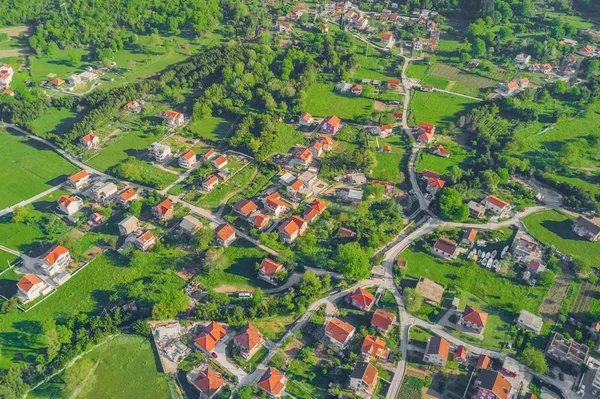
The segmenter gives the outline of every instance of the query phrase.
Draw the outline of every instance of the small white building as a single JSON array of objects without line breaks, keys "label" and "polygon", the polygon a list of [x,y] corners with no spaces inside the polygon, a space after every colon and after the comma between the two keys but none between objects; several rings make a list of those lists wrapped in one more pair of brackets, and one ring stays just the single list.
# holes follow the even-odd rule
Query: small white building
[{"label": "small white building", "polygon": [[167,145],[166,145],[159,143],[153,143],[151,146],[151,152],[154,158],[157,162],[162,162],[166,159],[171,156],[171,148]]},{"label": "small white building", "polygon": [[46,283],[34,274],[26,274],[17,284],[18,291],[17,293],[22,303],[28,302],[34,300],[42,294],[44,290],[48,287]]},{"label": "small white building", "polygon": [[60,211],[70,216],[74,214],[80,210],[83,206],[83,202],[80,197],[74,196],[68,196],[64,195],[58,200],[58,204]]}]

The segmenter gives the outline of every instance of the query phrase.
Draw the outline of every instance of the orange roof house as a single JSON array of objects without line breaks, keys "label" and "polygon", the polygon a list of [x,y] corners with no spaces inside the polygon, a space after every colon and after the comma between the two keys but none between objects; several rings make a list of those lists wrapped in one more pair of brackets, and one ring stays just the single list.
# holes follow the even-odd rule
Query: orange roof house
[{"label": "orange roof house", "polygon": [[210,368],[207,368],[198,374],[198,378],[192,383],[196,388],[204,394],[204,396],[210,398],[219,391],[225,382],[225,380],[217,373]]},{"label": "orange roof house", "polygon": [[354,334],[355,328],[351,325],[342,321],[337,318],[334,318],[330,320],[325,329],[326,334],[330,339],[331,343],[342,347],[346,345],[350,340]]},{"label": "orange roof house", "polygon": [[279,396],[284,389],[287,379],[283,373],[272,367],[269,367],[258,382],[258,386],[264,390],[268,393],[274,396]]},{"label": "orange roof house", "polygon": [[68,249],[61,245],[57,244],[58,245],[55,245],[48,251],[43,255],[42,259],[46,262],[51,265],[53,265],[56,263],[60,256],[65,254],[69,252]]},{"label": "orange roof house", "polygon": [[260,229],[264,227],[269,223],[270,219],[270,217],[266,215],[262,214],[258,214],[260,215],[257,215],[254,221],[254,226],[258,227]]},{"label": "orange roof house", "polygon": [[152,209],[154,215],[164,221],[172,218],[173,216],[174,207],[172,201],[169,199],[165,199],[153,208]]},{"label": "orange roof house", "polygon": [[419,131],[426,133],[433,134],[435,133],[435,125],[430,123],[420,121],[418,125]]},{"label": "orange roof house", "polygon": [[219,341],[226,335],[226,331],[224,327],[218,323],[213,320],[204,330],[194,341],[197,346],[202,349],[208,352],[213,351]]},{"label": "orange roof house", "polygon": [[389,354],[389,350],[386,346],[386,342],[375,336],[366,336],[363,341],[361,350],[362,354],[368,357],[376,357],[386,360]]},{"label": "orange roof house", "polygon": [[25,292],[29,292],[36,284],[42,283],[42,280],[34,274],[26,274],[17,284],[18,287]]},{"label": "orange roof house", "polygon": [[248,323],[240,332],[239,334],[234,337],[235,343],[246,351],[250,351],[257,347],[263,340],[263,337],[259,330],[252,324]]},{"label": "orange roof house", "polygon": [[220,245],[227,246],[236,238],[235,231],[230,224],[223,224],[218,226],[215,232],[217,236],[218,241]]},{"label": "orange roof house", "polygon": [[490,370],[482,370],[475,383],[478,390],[475,397],[479,398],[509,399],[512,388],[512,385],[501,373]]},{"label": "orange roof house", "polygon": [[361,287],[358,287],[350,296],[350,300],[352,305],[362,310],[366,310],[366,311],[370,310],[370,309],[373,304],[375,299],[374,295],[367,291]]},{"label": "orange roof house", "polygon": [[479,332],[482,332],[486,325],[488,316],[488,313],[469,305],[467,305],[460,319],[460,324],[475,330]]},{"label": "orange roof house", "polygon": [[135,189],[130,187],[119,194],[120,200],[122,202],[127,202],[133,198],[137,193]]},{"label": "orange roof house", "polygon": [[459,345],[455,353],[454,360],[460,363],[463,363],[467,361],[467,349],[464,345]]},{"label": "orange roof house", "polygon": [[69,177],[69,181],[74,184],[78,183],[81,180],[89,176],[88,172],[86,170],[82,170],[74,174]]},{"label": "orange roof house", "polygon": [[266,275],[274,275],[284,269],[283,265],[276,262],[268,258],[266,258],[261,261],[260,268],[260,272]]},{"label": "orange roof house", "polygon": [[490,363],[491,363],[491,359],[489,356],[482,354],[478,357],[477,368],[486,369],[487,369]]},{"label": "orange roof house", "polygon": [[384,334],[388,332],[391,328],[397,317],[394,314],[383,309],[377,309],[374,314],[371,320],[371,325],[375,327],[378,331]]},{"label": "orange roof house", "polygon": [[249,200],[243,199],[239,201],[233,206],[234,211],[243,216],[246,217],[250,216],[254,211],[258,208],[256,204]]},{"label": "orange roof house", "polygon": [[49,83],[55,86],[57,86],[61,85],[65,83],[65,81],[59,78],[52,79]]}]

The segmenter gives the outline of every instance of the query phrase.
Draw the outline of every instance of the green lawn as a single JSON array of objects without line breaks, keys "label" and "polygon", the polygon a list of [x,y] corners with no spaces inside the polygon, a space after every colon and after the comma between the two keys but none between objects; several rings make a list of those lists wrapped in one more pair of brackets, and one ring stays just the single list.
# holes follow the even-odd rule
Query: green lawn
[{"label": "green lawn", "polygon": [[[167,374],[162,373],[159,368],[160,364],[157,360],[153,348],[148,339],[133,335],[120,335],[86,355],[80,362],[89,359],[94,365],[93,371],[80,387],[85,398],[120,398],[147,397],[166,398],[170,397],[170,390],[169,386],[172,382]],[[62,373],[41,386],[30,394],[30,398],[67,398],[71,395],[66,392]]]},{"label": "green lawn", "polygon": [[335,115],[342,119],[357,121],[363,120],[370,117],[373,110],[373,101],[362,97],[352,97],[338,94],[333,91],[335,85],[332,83],[314,83],[311,87],[306,96],[306,102],[305,111],[315,116],[324,117],[330,115]]},{"label": "green lawn", "polygon": [[479,102],[462,97],[443,93],[427,93],[418,91],[414,91],[411,96],[409,120],[411,125],[416,125],[421,121],[435,124],[438,129],[442,130],[447,128],[450,123],[455,123],[460,115],[467,113]]},{"label": "green lawn", "polygon": [[[41,345],[37,340],[32,332],[37,331],[40,322],[49,318],[68,318],[81,313],[94,314],[101,312],[105,304],[109,302],[110,295],[114,293],[119,286],[129,284],[141,278],[146,278],[175,264],[181,259],[181,254],[175,252],[172,256],[161,258],[152,258],[157,261],[149,261],[145,268],[129,267],[125,258],[110,253],[106,253],[96,259],[84,269],[61,286],[57,292],[33,309],[26,313],[18,312],[0,315],[0,344],[2,348],[0,355],[0,369],[4,369],[19,361],[33,361]],[[128,375],[128,378],[134,378],[137,382],[137,376]]]},{"label": "green lawn", "polygon": [[289,315],[274,316],[266,317],[252,320],[252,323],[259,329],[266,339],[273,340],[277,340],[281,338],[287,331],[291,325],[295,320],[296,314],[287,314]]},{"label": "green lawn", "polygon": [[37,82],[44,80],[51,80],[48,76],[50,74],[54,74],[58,77],[66,81],[68,77],[75,73],[79,73],[85,71],[86,64],[82,62],[80,65],[73,65],[70,60],[70,53],[79,53],[84,61],[88,56],[88,50],[82,49],[68,49],[62,50],[58,49],[50,55],[46,55],[42,57],[34,56],[30,56],[30,64],[31,74],[34,80]]},{"label": "green lawn", "polygon": [[27,126],[32,132],[41,137],[45,138],[49,137],[49,133],[63,133],[70,130],[77,120],[77,113],[74,112],[68,109],[60,108],[61,109],[54,108],[50,108],[45,111],[43,115],[28,124]]},{"label": "green lawn", "polygon": [[528,231],[536,238],[545,244],[552,244],[560,251],[570,256],[582,259],[594,266],[599,267],[598,255],[600,252],[600,241],[594,243],[578,236],[571,229],[574,222],[574,218],[562,212],[553,210],[548,210],[526,216],[523,221]]},{"label": "green lawn", "polygon": [[9,264],[12,264],[17,258],[16,256],[10,253],[0,250],[0,272],[4,270],[9,267]]},{"label": "green lawn", "polygon": [[423,79],[425,76],[429,67],[430,66],[423,62],[411,62],[408,67],[406,71],[406,75],[410,78]]},{"label": "green lawn", "polygon": [[150,135],[140,130],[135,130],[128,133],[124,132],[119,134],[116,140],[111,142],[95,156],[87,162],[89,165],[98,169],[105,171],[111,167],[116,165],[130,156],[134,156],[138,158],[147,154],[147,151],[152,143],[160,141],[164,136],[157,136]]},{"label": "green lawn", "polygon": [[404,154],[404,149],[401,147],[392,147],[394,152],[398,151],[399,153],[390,153],[376,152],[375,155],[376,163],[373,167],[373,178],[378,180],[393,181],[398,181],[400,172],[402,171],[402,161]]},{"label": "green lawn", "polygon": [[448,80],[443,78],[431,75],[427,75],[420,83],[426,85],[432,86],[438,89],[447,90],[450,83]]},{"label": "green lawn", "polygon": [[78,170],[74,166],[48,147],[34,140],[21,136],[10,134],[4,130],[0,130],[0,163],[2,167],[0,171],[0,209],[10,206],[36,195],[58,184],[63,183],[68,176]]},{"label": "green lawn", "polygon": [[257,169],[257,167],[254,163],[246,167],[226,182],[218,185],[212,191],[207,194],[202,196],[196,203],[197,206],[205,208],[214,209],[218,208],[225,199],[231,194],[247,186],[250,182]]},{"label": "green lawn", "polygon": [[453,166],[457,166],[463,168],[471,159],[470,153],[457,144],[444,142],[443,141],[442,145],[451,151],[450,158],[445,158],[432,154],[427,150],[422,151],[419,155],[414,169],[418,172],[421,172],[424,168],[445,175],[449,173]]},{"label": "green lawn", "polygon": [[222,118],[212,116],[199,121],[192,121],[187,127],[194,135],[202,139],[206,139],[214,142],[226,140],[233,132],[231,128],[233,122]]}]

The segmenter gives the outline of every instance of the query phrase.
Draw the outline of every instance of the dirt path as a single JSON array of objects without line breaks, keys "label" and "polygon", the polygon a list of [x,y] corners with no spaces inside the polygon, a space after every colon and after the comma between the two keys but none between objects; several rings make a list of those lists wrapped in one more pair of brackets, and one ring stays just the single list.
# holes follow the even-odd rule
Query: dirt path
[{"label": "dirt path", "polygon": [[9,49],[5,50],[0,50],[0,58],[18,57],[18,56],[31,54],[30,53],[32,52],[28,49]]},{"label": "dirt path", "polygon": [[98,360],[94,365],[92,368],[81,383],[80,383],[72,394],[71,398],[76,398],[81,392],[84,388],[88,380],[92,377],[96,370],[98,366],[100,361]]},{"label": "dirt path", "polygon": [[569,282],[574,276],[564,273],[557,277],[555,285],[551,288],[539,307],[539,311],[543,318],[547,320],[557,321],[561,304],[566,295],[569,286]]}]

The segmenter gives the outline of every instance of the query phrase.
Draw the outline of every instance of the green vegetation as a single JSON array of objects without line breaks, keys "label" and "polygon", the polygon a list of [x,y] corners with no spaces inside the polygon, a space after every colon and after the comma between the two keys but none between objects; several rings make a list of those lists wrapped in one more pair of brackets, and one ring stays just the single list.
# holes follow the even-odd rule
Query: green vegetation
[{"label": "green vegetation", "polygon": [[575,234],[572,230],[572,226],[575,220],[574,218],[560,211],[552,210],[548,210],[529,215],[524,218],[523,222],[531,234],[545,244],[554,245],[560,251],[576,259],[580,259],[591,265],[600,266],[598,262],[597,254],[600,249],[600,242],[591,242]]},{"label": "green vegetation", "polygon": [[[257,171],[257,167],[256,164],[252,163],[236,174],[224,183],[218,185],[210,192],[200,197],[195,203],[197,206],[212,209],[218,208],[222,203],[226,201],[229,196],[234,195],[237,191],[247,187]],[[192,194],[190,195],[194,196],[196,195]]]},{"label": "green vegetation", "polygon": [[259,329],[266,339],[273,340],[277,340],[281,338],[287,331],[295,320],[296,315],[292,314],[287,315],[273,316],[265,317],[253,320],[252,323]]},{"label": "green vegetation", "polygon": [[67,176],[78,170],[62,157],[44,145],[32,139],[0,130],[0,162],[3,166],[0,171],[0,188],[2,192],[0,196],[0,210],[36,195],[56,185],[63,183]]},{"label": "green vegetation", "polygon": [[220,117],[211,116],[198,121],[191,122],[187,127],[188,130],[198,137],[214,142],[225,141],[232,133],[232,122]]},{"label": "green vegetation", "polygon": [[[50,397],[63,398],[72,397],[73,393],[85,394],[85,398],[130,397],[170,397],[169,376],[158,369],[152,346],[147,339],[136,336],[130,336],[120,335],[95,349],[78,361],[68,370],[55,377],[32,392],[29,396],[33,398],[46,398]],[[83,376],[79,384],[71,383],[73,373],[79,373]]]},{"label": "green vegetation", "polygon": [[448,128],[451,123],[455,123],[460,115],[468,113],[477,103],[477,101],[444,93],[428,93],[416,91],[411,97],[409,121],[409,125],[416,125],[421,121],[435,124],[439,134],[443,130]]},{"label": "green vegetation", "polygon": [[105,171],[125,160],[131,156],[138,158],[142,158],[147,155],[150,145],[154,142],[160,141],[162,137],[155,136],[140,130],[134,130],[128,133],[123,132],[119,134],[116,140],[112,141],[92,158],[88,162],[89,165],[100,170]]},{"label": "green vegetation", "polygon": [[426,380],[410,376],[405,376],[402,386],[398,394],[398,399],[420,399],[422,396],[421,390],[425,387],[425,381]]},{"label": "green vegetation", "polygon": [[373,107],[373,101],[362,97],[352,97],[335,93],[334,90],[335,83],[314,83],[307,93],[305,111],[315,116],[322,116],[335,115],[343,120],[362,121],[370,117]]},{"label": "green vegetation", "polygon": [[63,108],[52,108],[36,119],[27,124],[27,128],[37,135],[43,138],[49,138],[49,133],[58,132],[65,132],[71,129],[73,124],[76,122],[78,114],[69,109]]},{"label": "green vegetation", "polygon": [[452,143],[448,144],[445,142],[440,144],[451,151],[450,157],[446,158],[426,152],[421,151],[418,156],[415,169],[418,173],[425,169],[433,171],[443,175],[448,175],[454,166],[461,168],[470,161],[470,153],[462,147]]}]

